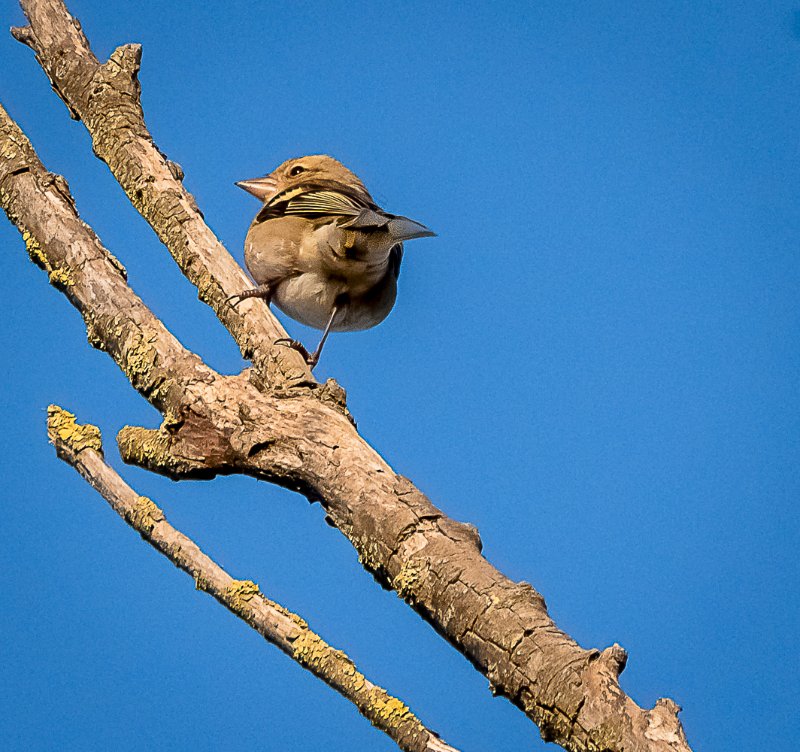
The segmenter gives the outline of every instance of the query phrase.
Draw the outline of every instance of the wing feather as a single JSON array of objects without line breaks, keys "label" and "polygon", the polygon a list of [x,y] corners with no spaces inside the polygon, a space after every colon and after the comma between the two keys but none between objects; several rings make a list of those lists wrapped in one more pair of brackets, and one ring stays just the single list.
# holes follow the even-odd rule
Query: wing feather
[{"label": "wing feather", "polygon": [[256,218],[255,222],[261,222],[268,219],[289,215],[313,217],[318,216],[339,216],[356,217],[367,208],[367,204],[355,196],[336,190],[319,187],[298,187],[276,196],[263,206]]},{"label": "wing feather", "polygon": [[289,200],[284,210],[285,214],[302,215],[306,214],[358,216],[365,207],[352,198],[336,191],[323,190],[306,192]]}]

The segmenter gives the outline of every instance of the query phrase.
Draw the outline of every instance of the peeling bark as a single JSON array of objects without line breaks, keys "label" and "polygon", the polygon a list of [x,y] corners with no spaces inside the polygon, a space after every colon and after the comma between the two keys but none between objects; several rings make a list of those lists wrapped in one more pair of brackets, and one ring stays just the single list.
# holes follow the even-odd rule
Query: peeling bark
[{"label": "peeling bark", "polygon": [[208,593],[282,651],[354,704],[361,714],[408,752],[458,752],[421,723],[404,703],[367,679],[345,653],[332,647],[313,631],[303,619],[267,597],[253,581],[235,579],[199,549],[193,541],[168,523],[162,510],[150,499],[138,494],[104,461],[100,432],[96,426],[77,424],[74,415],[52,404],[48,409],[48,435],[59,457],[72,467],[97,490],[116,512],[151,545],[194,579],[196,588]]},{"label": "peeling bark", "polygon": [[[550,620],[543,598],[527,583],[510,581],[481,556],[480,538],[474,527],[448,519],[408,480],[395,474],[385,461],[359,436],[346,409],[343,390],[332,381],[319,386],[298,369],[294,351],[272,344],[276,334],[264,323],[266,308],[258,302],[258,314],[238,318],[219,307],[220,295],[236,290],[228,269],[216,277],[221,246],[201,232],[202,216],[190,213],[190,196],[175,193],[178,173],[156,149],[145,128],[136,90],[111,95],[96,78],[134,82],[139,55],[124,46],[102,67],[90,52],[85,37],[59,0],[23,0],[31,26],[14,33],[34,50],[58,93],[91,131],[97,152],[103,154],[129,194],[143,182],[153,191],[133,200],[161,236],[188,277],[200,287],[244,351],[252,352],[255,367],[237,376],[221,376],[181,346],[127,286],[117,264],[77,215],[65,184],[44,170],[26,139],[5,114],[0,112],[0,198],[4,208],[23,234],[32,256],[83,313],[91,341],[111,354],[137,388],[164,414],[160,430],[126,426],[117,437],[123,459],[177,479],[239,472],[292,488],[323,505],[331,522],[352,542],[364,567],[404,598],[488,677],[494,693],[506,696],[539,725],[543,737],[570,750],[634,752],[688,752],[676,704],[662,699],[651,710],[642,709],[620,689],[618,677],[625,664],[625,651],[616,645],[603,651],[582,649]],[[106,116],[116,119],[113,131],[128,127],[125,146],[102,145]],[[166,166],[153,173],[153,149]],[[110,96],[103,107],[91,105],[92,97]],[[129,72],[115,78],[117,68]]]}]

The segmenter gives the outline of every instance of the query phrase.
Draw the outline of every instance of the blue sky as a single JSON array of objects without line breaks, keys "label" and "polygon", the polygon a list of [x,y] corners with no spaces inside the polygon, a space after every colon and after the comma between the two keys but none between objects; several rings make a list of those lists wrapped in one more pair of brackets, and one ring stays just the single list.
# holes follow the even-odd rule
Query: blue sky
[{"label": "blue sky", "polygon": [[[293,155],[330,152],[355,170],[386,209],[416,218],[439,232],[436,239],[408,243],[397,306],[385,323],[367,333],[332,335],[317,374],[341,382],[363,435],[450,515],[480,527],[487,557],[513,578],[529,580],[544,594],[556,622],[586,647],[621,643],[631,654],[621,685],[642,706],[668,695],[684,707],[682,718],[694,750],[793,750],[797,733],[798,525],[800,202],[800,7],[780,2],[322,3],[71,2],[99,56],[130,40],[143,43],[143,104],[157,144],[182,167],[210,225],[237,257],[256,205],[233,181],[262,174]],[[120,464],[113,437],[125,423],[156,426],[159,416],[131,388],[107,356],[90,348],[78,316],[28,260],[17,232],[1,219],[4,380],[0,464],[5,493],[0,563],[2,747],[15,750],[394,749],[347,704],[225,611],[133,534],[45,443],[45,407],[55,401],[103,429],[110,462],[236,577],[257,580],[264,591],[294,610],[461,750],[545,749],[535,728],[392,593],[384,592],[361,569],[349,544],[301,496],[244,478],[176,484]],[[90,150],[84,127],[71,121],[29,51],[3,33],[0,37],[0,95],[51,169],[66,175],[83,216],[127,267],[131,284],[180,339],[223,373],[243,367],[237,349]],[[289,331],[314,345],[317,334],[289,321]],[[3,27],[23,22],[9,2],[3,12]]]}]

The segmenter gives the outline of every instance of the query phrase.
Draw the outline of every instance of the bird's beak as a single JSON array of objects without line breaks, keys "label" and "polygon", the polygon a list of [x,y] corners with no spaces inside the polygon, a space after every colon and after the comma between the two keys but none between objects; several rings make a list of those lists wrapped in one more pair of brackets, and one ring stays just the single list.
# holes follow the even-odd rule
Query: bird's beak
[{"label": "bird's beak", "polygon": [[254,196],[263,202],[267,201],[276,193],[277,187],[277,180],[273,177],[269,175],[264,177],[239,181],[234,184],[241,188]]}]

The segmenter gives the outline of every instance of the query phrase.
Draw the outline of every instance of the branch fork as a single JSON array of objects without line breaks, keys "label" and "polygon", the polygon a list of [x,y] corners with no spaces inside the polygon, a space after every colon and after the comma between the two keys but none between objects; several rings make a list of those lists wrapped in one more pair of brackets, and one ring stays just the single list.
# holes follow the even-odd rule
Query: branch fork
[{"label": "branch fork", "polygon": [[[275,343],[287,335],[262,300],[249,300],[234,309],[225,302],[230,294],[247,286],[247,277],[205,223],[195,201],[182,184],[182,170],[160,153],[146,127],[139,97],[140,47],[124,44],[101,66],[81,29],[60,0],[22,0],[30,25],[13,33],[33,50],[57,93],[89,131],[96,154],[105,161],[134,205],[151,225],[182,270],[233,337],[252,366],[237,376],[222,376],[182,346],[128,286],[121,266],[77,214],[67,184],[48,174],[19,128],[0,107],[0,203],[23,235],[29,253],[84,316],[90,342],[112,356],[134,386],[164,415],[161,428],[125,427],[117,438],[124,460],[175,478],[207,477],[234,472],[268,480],[298,491],[324,507],[329,521],[352,542],[364,567],[409,603],[488,678],[494,691],[508,698],[539,726],[543,737],[575,752],[690,752],[673,701],[661,700],[649,711],[638,706],[618,685],[628,655],[617,645],[601,651],[583,649],[552,622],[542,596],[530,584],[507,579],[481,555],[480,537],[474,527],[450,519],[408,480],[398,475],[358,433],[346,408],[344,391],[334,382],[318,385],[299,353]],[[143,501],[131,519],[154,534],[167,523]],[[225,596],[237,603],[261,603],[261,597],[246,583]],[[99,450],[89,446],[77,456],[94,456]]]}]

